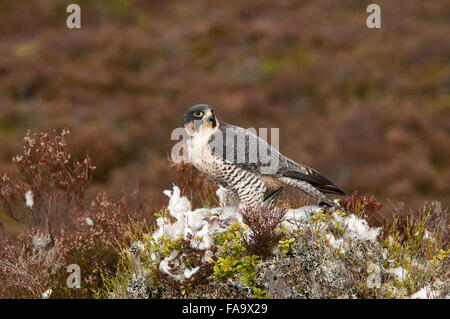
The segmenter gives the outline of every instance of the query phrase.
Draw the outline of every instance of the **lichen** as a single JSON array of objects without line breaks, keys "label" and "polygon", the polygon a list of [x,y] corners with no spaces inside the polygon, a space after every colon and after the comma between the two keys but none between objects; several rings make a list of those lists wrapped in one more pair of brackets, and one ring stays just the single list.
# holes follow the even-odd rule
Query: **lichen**
[{"label": "lichen", "polygon": [[[127,283],[125,298],[398,298],[443,297],[448,294],[448,281],[444,267],[448,260],[448,250],[438,249],[430,260],[422,257],[422,251],[434,238],[430,235],[414,238],[401,242],[397,233],[391,229],[389,237],[381,238],[381,228],[370,227],[366,220],[351,213],[340,211],[328,211],[316,206],[309,206],[296,209],[289,209],[278,226],[274,231],[279,239],[274,244],[269,256],[260,256],[253,254],[247,249],[248,238],[252,235],[252,227],[242,223],[242,218],[237,210],[222,203],[220,208],[203,208],[191,210],[190,202],[180,194],[180,190],[175,185],[173,190],[164,192],[170,199],[167,210],[162,211],[157,221],[157,229],[152,233],[142,234],[141,239],[134,242],[128,255],[132,278]],[[411,227],[408,232],[425,234],[424,229]]]}]

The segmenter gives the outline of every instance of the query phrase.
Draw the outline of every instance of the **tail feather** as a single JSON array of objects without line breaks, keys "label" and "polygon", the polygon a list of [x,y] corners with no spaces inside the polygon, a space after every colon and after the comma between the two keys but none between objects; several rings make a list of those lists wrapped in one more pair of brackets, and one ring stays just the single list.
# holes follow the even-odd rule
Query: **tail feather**
[{"label": "tail feather", "polygon": [[289,171],[283,172],[283,176],[291,178],[298,180],[307,182],[322,192],[325,193],[340,195],[346,195],[344,191],[343,191],[322,175],[313,169],[307,168],[308,174],[305,174],[298,171]]}]

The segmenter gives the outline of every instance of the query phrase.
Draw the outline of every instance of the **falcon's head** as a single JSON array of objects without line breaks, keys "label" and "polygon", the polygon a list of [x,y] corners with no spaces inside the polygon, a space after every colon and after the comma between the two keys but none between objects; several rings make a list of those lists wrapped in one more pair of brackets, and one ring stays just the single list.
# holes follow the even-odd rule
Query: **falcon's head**
[{"label": "falcon's head", "polygon": [[204,104],[199,104],[190,108],[185,114],[183,118],[184,126],[187,131],[189,135],[193,135],[199,132],[205,132],[210,129],[215,130],[218,125],[218,121],[214,115],[212,107],[208,105]]}]

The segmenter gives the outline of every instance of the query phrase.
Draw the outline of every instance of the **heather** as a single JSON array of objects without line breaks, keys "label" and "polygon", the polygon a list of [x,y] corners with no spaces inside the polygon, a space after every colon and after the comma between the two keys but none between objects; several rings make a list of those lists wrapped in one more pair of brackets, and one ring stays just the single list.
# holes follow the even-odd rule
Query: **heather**
[{"label": "heather", "polygon": [[[86,192],[96,168],[89,157],[77,161],[67,150],[66,140],[70,130],[27,132],[23,140],[23,152],[13,158],[21,179],[14,179],[4,172],[0,186],[0,208],[13,223],[20,226],[19,234],[12,234],[9,225],[2,222],[0,242],[0,297],[5,298],[393,298],[445,298],[449,295],[448,274],[448,211],[438,202],[425,203],[421,209],[400,214],[392,210],[393,221],[380,223],[382,205],[374,196],[355,193],[336,202],[342,209],[332,210],[308,203],[308,199],[286,196],[263,208],[256,210],[239,210],[232,206],[227,192],[201,177],[190,164],[172,164],[173,189],[163,191],[169,202],[155,211],[137,189],[130,195],[123,194],[118,200],[112,199],[103,190],[89,203],[85,200]],[[82,268],[80,288],[67,286],[67,267],[73,263]],[[194,206],[188,197],[202,200]]]},{"label": "heather", "polygon": [[97,169],[93,177],[93,191],[88,190],[89,200],[102,188],[117,198],[124,191],[130,194],[138,180],[141,190],[157,208],[166,201],[160,190],[169,188],[167,157],[174,142],[170,141],[171,130],[182,125],[182,116],[188,107],[198,103],[207,103],[216,107],[216,114],[225,121],[247,128],[280,128],[280,149],[287,156],[318,169],[350,194],[354,189],[395,203],[404,199],[412,209],[418,209],[424,200],[439,200],[446,206],[450,205],[449,124],[450,27],[447,17],[449,1],[380,1],[383,27],[379,30],[368,30],[365,25],[367,3],[352,0],[338,1],[247,1],[243,3],[224,1],[111,1],[79,1],[82,11],[82,30],[68,30],[65,25],[65,4],[58,1],[32,2],[2,1],[0,15],[0,168],[12,174],[16,172],[10,160],[20,149],[20,143],[26,129],[71,128],[69,150],[79,159],[88,151]]}]

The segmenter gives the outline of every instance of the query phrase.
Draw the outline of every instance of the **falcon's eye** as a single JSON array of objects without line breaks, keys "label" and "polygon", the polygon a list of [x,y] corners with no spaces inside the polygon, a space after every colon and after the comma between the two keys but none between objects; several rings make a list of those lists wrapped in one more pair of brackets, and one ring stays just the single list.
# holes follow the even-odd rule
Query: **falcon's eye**
[{"label": "falcon's eye", "polygon": [[194,116],[198,118],[201,118],[203,116],[203,112],[199,111],[197,111],[193,113]]}]

